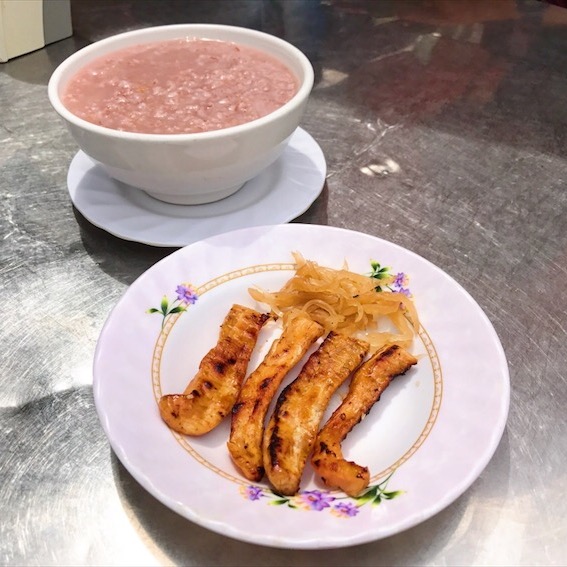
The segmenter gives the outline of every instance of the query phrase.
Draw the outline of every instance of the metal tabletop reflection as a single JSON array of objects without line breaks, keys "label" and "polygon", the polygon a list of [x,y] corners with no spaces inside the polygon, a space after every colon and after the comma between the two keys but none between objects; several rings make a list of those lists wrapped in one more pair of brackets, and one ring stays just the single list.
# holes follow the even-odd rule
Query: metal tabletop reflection
[{"label": "metal tabletop reflection", "polygon": [[[0,68],[0,245],[2,357],[0,379],[0,563],[7,565],[563,565],[567,560],[567,447],[565,361],[567,357],[567,104],[567,8],[533,0],[434,0],[430,1],[284,0],[73,0],[73,36],[3,64]],[[110,35],[142,26],[188,22],[226,23],[261,29],[289,40],[309,55],[316,72],[316,82],[302,126],[320,143],[329,171],[323,193],[297,221],[349,228],[384,238],[424,256],[458,281],[484,309],[499,334],[509,361],[512,395],[508,425],[494,457],[472,487],[452,505],[424,523],[388,539],[346,549],[314,552],[270,549],[232,540],[205,530],[170,511],[138,485],[113,454],[97,418],[92,395],[92,358],[99,331],[114,304],[141,273],[174,250],[121,240],[90,224],[71,204],[66,185],[67,170],[77,148],[47,101],[46,86],[54,67],[77,49]]]}]

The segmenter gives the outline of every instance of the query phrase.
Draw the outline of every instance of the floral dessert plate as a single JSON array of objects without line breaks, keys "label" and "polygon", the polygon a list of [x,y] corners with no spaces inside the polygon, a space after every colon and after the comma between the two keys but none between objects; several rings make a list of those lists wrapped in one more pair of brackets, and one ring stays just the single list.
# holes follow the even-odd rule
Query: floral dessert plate
[{"label": "floral dessert plate", "polygon": [[68,189],[72,202],[85,218],[95,225],[118,237],[155,246],[180,247],[210,236],[245,227],[288,222],[306,211],[323,190],[326,173],[326,163],[322,150],[313,137],[301,128],[297,128],[279,159],[268,167],[231,196],[213,203],[198,205],[178,205],[162,202],[151,197],[143,191],[112,179],[106,173],[103,168],[81,151],[76,154],[71,163],[67,178]]},{"label": "floral dessert plate", "polygon": [[[182,248],[153,266],[132,284],[108,317],[97,344],[94,365],[94,396],[101,423],[118,458],[141,485],[168,507],[194,522],[226,536],[263,545],[290,548],[330,548],[357,544],[390,536],[426,520],[453,502],[472,484],[492,457],[505,427],[509,403],[509,379],[506,359],[500,342],[488,318],[470,295],[443,271],[421,257],[397,245],[368,235],[326,226],[293,224],[249,228],[218,235]],[[378,276],[386,270],[397,276],[390,289],[412,295],[422,322],[411,351],[418,357],[418,365],[393,381],[363,421],[354,428],[342,445],[346,457],[370,468],[371,480],[367,489],[356,498],[326,488],[307,465],[299,493],[290,497],[274,493],[267,482],[247,482],[232,463],[226,447],[230,428],[229,418],[207,435],[191,438],[173,433],[160,418],[157,402],[162,394],[182,392],[208,350],[217,342],[220,322],[235,302],[265,311],[247,292],[251,286],[277,291],[294,273],[294,251],[327,267],[342,268],[346,260],[351,271]],[[261,332],[248,371],[258,364],[278,331],[278,324],[270,321]],[[326,420],[344,392],[338,392],[327,410]],[[284,385],[298,374],[295,368]]]}]

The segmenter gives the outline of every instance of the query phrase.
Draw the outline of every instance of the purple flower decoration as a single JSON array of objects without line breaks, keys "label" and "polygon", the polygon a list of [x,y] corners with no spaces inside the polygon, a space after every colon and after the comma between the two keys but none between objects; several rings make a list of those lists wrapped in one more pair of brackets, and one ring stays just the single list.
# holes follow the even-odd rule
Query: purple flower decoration
[{"label": "purple flower decoration", "polygon": [[406,296],[411,296],[410,290],[406,287],[408,283],[409,279],[404,272],[400,272],[395,275],[394,280],[391,285],[390,289],[395,292],[401,293]]},{"label": "purple flower decoration", "polygon": [[404,272],[400,272],[395,275],[394,283],[393,281],[393,286],[398,287],[403,287],[408,284],[407,283],[407,277]]},{"label": "purple flower decoration", "polygon": [[198,300],[198,296],[194,289],[189,285],[182,285],[177,285],[176,291],[178,300],[186,304],[193,304]]},{"label": "purple flower decoration", "polygon": [[331,504],[335,499],[334,497],[317,490],[312,491],[306,491],[302,492],[299,496],[300,501],[309,509],[313,510],[320,511],[331,506]]},{"label": "purple flower decoration", "polygon": [[262,488],[261,488],[257,486],[250,485],[246,487],[245,487],[243,492],[244,492],[245,497],[249,500],[254,501],[258,500],[264,496]]},{"label": "purple flower decoration", "polygon": [[345,503],[341,502],[341,503],[336,504],[333,508],[332,512],[336,515],[340,517],[352,517],[356,516],[359,512],[359,508],[355,505],[351,503]]}]

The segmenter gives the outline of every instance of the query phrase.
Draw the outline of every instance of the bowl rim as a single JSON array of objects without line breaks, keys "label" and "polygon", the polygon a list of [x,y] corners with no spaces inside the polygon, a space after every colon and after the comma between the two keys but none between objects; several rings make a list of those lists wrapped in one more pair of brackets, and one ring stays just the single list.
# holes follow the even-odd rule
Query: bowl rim
[{"label": "bowl rim", "polygon": [[[241,134],[277,120],[301,104],[309,95],[313,87],[314,75],[312,64],[302,51],[287,41],[271,34],[250,28],[221,24],[190,24],[175,24],[146,27],[115,34],[92,43],[76,51],[65,59],[55,68],[48,82],[48,98],[55,111],[70,124],[92,133],[117,139],[134,140],[141,142],[181,142],[210,139]],[[239,125],[204,132],[169,134],[130,132],[114,129],[92,123],[79,117],[67,109],[62,102],[58,92],[63,74],[69,66],[103,47],[126,38],[140,36],[146,38],[139,43],[167,41],[148,37],[165,30],[189,30],[203,32],[210,30],[231,31],[258,38],[269,43],[277,45],[296,58],[304,73],[304,77],[295,95],[285,104],[266,115]],[[126,46],[116,46],[116,52]],[[237,42],[237,39],[226,40]],[[261,46],[255,48],[261,50]]]}]

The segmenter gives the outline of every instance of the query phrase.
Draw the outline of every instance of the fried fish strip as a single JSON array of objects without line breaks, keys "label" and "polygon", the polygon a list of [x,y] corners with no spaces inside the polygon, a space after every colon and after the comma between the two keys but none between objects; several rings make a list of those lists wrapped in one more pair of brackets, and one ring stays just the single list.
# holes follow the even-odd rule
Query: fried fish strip
[{"label": "fried fish strip", "polygon": [[359,340],[331,332],[316,352],[311,355],[296,379],[281,392],[265,432],[263,442],[263,456],[266,475],[277,492],[284,495],[293,495],[298,491],[302,474],[308,457],[313,447],[321,420],[332,395],[362,361],[369,349],[369,344]]},{"label": "fried fish strip", "polygon": [[324,334],[323,327],[306,316],[292,317],[284,317],[283,330],[279,339],[275,340],[265,358],[257,368],[247,379],[242,388],[237,403],[233,406],[230,437],[227,446],[232,458],[245,477],[252,481],[260,481],[264,474],[262,447],[262,440],[264,432],[264,422],[270,403],[286,375],[301,359],[313,343]]},{"label": "fried fish strip", "polygon": [[344,459],[341,448],[341,443],[352,429],[370,410],[394,377],[404,373],[413,365],[417,364],[417,359],[398,345],[392,345],[378,352],[358,369],[353,376],[348,393],[341,404],[334,412],[317,436],[311,462],[317,474],[321,476],[327,486],[340,489],[350,496],[356,496],[369,485],[370,475],[368,468]]},{"label": "fried fish strip", "polygon": [[218,425],[230,412],[238,397],[251,355],[262,327],[269,317],[252,309],[234,304],[222,323],[217,344],[204,357],[195,376],[189,383],[183,394],[163,395],[159,402],[160,416],[170,428],[182,434],[196,436],[205,434]]}]

